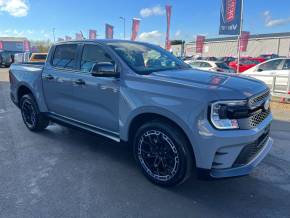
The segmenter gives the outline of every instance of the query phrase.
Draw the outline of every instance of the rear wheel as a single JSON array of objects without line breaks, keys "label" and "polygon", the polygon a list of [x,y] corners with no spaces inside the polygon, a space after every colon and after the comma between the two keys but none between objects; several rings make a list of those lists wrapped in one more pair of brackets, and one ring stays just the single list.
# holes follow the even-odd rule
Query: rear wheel
[{"label": "rear wheel", "polygon": [[135,158],[144,175],[151,181],[156,184],[163,186],[174,186],[183,183],[192,173],[194,162],[193,152],[191,151],[190,146],[185,137],[176,127],[169,123],[161,120],[154,120],[156,121],[149,122],[141,126],[137,131],[134,142],[134,152]]},{"label": "rear wheel", "polygon": [[23,96],[20,101],[20,107],[23,120],[25,124],[29,130],[37,132],[42,131],[49,125],[49,119],[39,112],[38,106],[34,98],[31,94],[27,94]]}]

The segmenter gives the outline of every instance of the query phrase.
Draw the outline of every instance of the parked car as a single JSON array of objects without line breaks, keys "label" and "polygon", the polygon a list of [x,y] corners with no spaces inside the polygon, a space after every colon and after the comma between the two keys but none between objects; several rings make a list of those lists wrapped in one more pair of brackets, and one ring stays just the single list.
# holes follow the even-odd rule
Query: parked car
[{"label": "parked car", "polygon": [[20,108],[23,120],[28,129],[35,132],[43,131],[49,125],[50,121],[73,126],[102,135],[118,142],[127,142],[133,147],[133,151],[137,164],[146,177],[154,183],[163,186],[170,186],[182,183],[192,174],[196,172],[216,178],[220,178],[245,175],[251,172],[265,157],[271,149],[273,142],[269,135],[272,116],[269,106],[270,93],[268,88],[263,82],[234,75],[195,70],[168,52],[158,46],[139,42],[115,40],[85,40],[81,41],[62,42],[52,46],[45,64],[34,63],[13,64],[10,69],[10,79],[11,99]]},{"label": "parked car", "polygon": [[45,62],[47,57],[47,53],[32,53],[30,58],[30,62]]},{"label": "parked car", "polygon": [[[241,73],[255,66],[261,62],[258,62],[258,61],[248,58],[242,58],[240,61],[239,72]],[[238,66],[237,61],[234,61],[229,63],[229,66],[237,72],[238,68],[237,70]]]},{"label": "parked car", "polygon": [[234,73],[235,73],[235,71],[229,67],[224,62],[214,61],[194,61],[189,65],[193,68],[203,70],[217,72]]},{"label": "parked car", "polygon": [[266,60],[267,60],[279,58],[279,55],[275,54],[263,54],[258,57],[265,59]]},{"label": "parked car", "polygon": [[217,59],[219,60],[217,61],[225,62],[228,66],[229,64],[229,63],[236,60],[236,58],[234,57],[222,57]]},{"label": "parked car", "polygon": [[11,67],[10,66],[13,62],[13,57],[11,52],[3,51],[1,53],[0,51],[1,61],[1,66],[7,67]]},{"label": "parked car", "polygon": [[287,88],[288,80],[290,72],[290,58],[277,58],[279,59],[275,59],[269,60],[263,63],[261,63],[254,67],[244,72],[243,75],[253,77],[260,80],[264,82],[271,88],[272,88],[273,82],[273,77],[277,77],[276,82],[276,90],[279,91],[285,91]]}]

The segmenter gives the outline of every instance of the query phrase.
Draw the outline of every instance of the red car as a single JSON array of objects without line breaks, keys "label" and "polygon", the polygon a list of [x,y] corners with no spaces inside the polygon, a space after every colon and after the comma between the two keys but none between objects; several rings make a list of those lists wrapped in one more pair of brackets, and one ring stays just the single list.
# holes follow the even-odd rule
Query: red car
[{"label": "red car", "polygon": [[[241,73],[255,66],[260,63],[259,61],[255,60],[252,58],[243,58],[240,60],[240,64],[239,71]],[[232,68],[236,71],[237,71],[237,61],[232,61],[234,62],[230,62],[229,65]]]}]

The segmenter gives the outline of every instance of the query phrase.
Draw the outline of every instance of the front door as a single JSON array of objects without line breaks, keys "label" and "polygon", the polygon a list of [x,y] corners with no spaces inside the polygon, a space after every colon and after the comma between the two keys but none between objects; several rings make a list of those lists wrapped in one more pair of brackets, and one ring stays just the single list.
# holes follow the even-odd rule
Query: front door
[{"label": "front door", "polygon": [[83,52],[80,59],[80,69],[75,76],[75,80],[73,81],[74,103],[74,119],[106,131],[117,133],[119,132],[119,95],[120,83],[118,78],[112,77],[98,77],[92,76],[91,71],[94,65],[98,63],[115,63],[115,62],[102,47],[95,44],[86,44],[83,48]]}]

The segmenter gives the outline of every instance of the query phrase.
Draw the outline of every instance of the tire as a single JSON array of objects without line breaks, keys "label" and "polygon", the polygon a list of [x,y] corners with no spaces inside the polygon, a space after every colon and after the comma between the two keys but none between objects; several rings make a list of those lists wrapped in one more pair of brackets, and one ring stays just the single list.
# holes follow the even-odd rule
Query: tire
[{"label": "tire", "polygon": [[25,124],[30,131],[37,132],[44,131],[42,130],[46,129],[49,124],[49,119],[46,117],[41,113],[40,112],[37,104],[34,98],[31,94],[27,94],[23,96],[20,101],[20,107],[23,120]]},{"label": "tire", "polygon": [[143,124],[137,131],[133,143],[133,148],[134,156],[138,166],[146,177],[152,182],[160,186],[167,187],[178,185],[183,183],[190,177],[193,172],[194,162],[194,155],[191,147],[184,135],[176,126],[166,121],[161,120],[156,120]]}]

